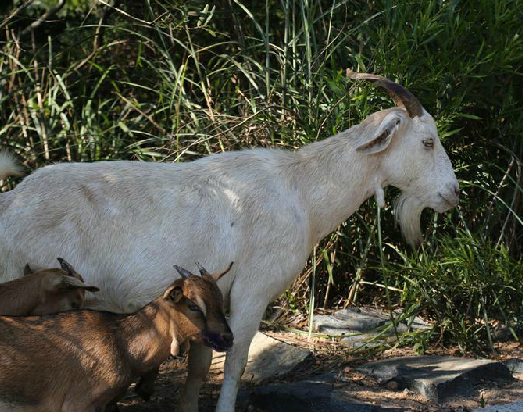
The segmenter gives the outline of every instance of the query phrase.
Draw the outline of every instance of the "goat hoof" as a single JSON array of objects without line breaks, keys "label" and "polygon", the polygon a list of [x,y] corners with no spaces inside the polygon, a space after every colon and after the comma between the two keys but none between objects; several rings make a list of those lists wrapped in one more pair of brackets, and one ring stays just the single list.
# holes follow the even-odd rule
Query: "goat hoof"
[{"label": "goat hoof", "polygon": [[139,397],[145,401],[149,401],[152,396],[154,392],[154,389],[143,387],[141,380],[136,386],[135,388],[135,392]]},{"label": "goat hoof", "polygon": [[147,392],[149,391],[141,390],[137,390],[136,392],[139,397],[145,401],[149,401],[152,396],[152,393]]}]

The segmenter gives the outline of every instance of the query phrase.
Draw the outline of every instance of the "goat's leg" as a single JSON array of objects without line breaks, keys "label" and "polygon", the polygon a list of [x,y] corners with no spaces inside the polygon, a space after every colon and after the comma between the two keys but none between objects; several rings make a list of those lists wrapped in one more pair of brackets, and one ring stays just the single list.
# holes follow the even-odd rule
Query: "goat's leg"
[{"label": "goat's leg", "polygon": [[159,373],[159,367],[154,369],[141,376],[137,384],[136,383],[135,391],[143,400],[148,401],[154,392],[156,379]]},{"label": "goat's leg", "polygon": [[113,400],[107,404],[103,410],[103,412],[119,412],[119,409],[117,405],[117,400]]},{"label": "goat's leg", "polygon": [[208,372],[212,358],[212,349],[202,344],[192,342],[191,345],[188,356],[188,375],[182,392],[178,410],[182,412],[198,412],[198,408],[199,392]]},{"label": "goat's leg", "polygon": [[231,349],[227,352],[224,373],[224,381],[221,388],[219,400],[217,405],[216,412],[234,412],[236,399],[237,394],[241,377],[245,369],[248,357],[249,348],[252,340],[257,331],[267,304],[258,302],[255,305],[246,298],[237,305],[231,302],[231,320],[230,324],[234,337],[234,343]]},{"label": "goat's leg", "polygon": [[[117,404],[118,401],[124,398],[127,392],[127,387],[124,387],[116,396],[108,403],[107,403],[103,409],[103,412],[119,412],[120,410]],[[154,385],[154,380],[153,383]]]}]

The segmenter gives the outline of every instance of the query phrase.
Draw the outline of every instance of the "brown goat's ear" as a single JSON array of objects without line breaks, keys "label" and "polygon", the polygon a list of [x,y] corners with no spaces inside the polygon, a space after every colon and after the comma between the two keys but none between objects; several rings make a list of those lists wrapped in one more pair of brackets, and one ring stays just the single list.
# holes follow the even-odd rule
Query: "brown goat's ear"
[{"label": "brown goat's ear", "polygon": [[369,138],[359,142],[356,148],[357,151],[366,154],[375,154],[384,151],[389,145],[393,137],[399,128],[402,119],[396,114],[388,114],[383,120],[379,126],[375,130],[374,134]]},{"label": "brown goat's ear", "polygon": [[65,271],[66,271],[69,276],[74,276],[75,272],[76,272],[74,268],[66,261],[62,258],[57,258],[58,262],[59,261],[61,268]]},{"label": "brown goat's ear", "polygon": [[77,287],[86,291],[93,292],[98,292],[101,290],[98,287],[89,285],[85,285]]},{"label": "brown goat's ear", "polygon": [[54,280],[49,286],[48,290],[52,292],[62,292],[71,291],[76,289],[80,289],[85,290],[91,292],[98,292],[100,288],[93,286],[87,285],[82,282],[76,278],[67,276],[69,277],[62,277]]},{"label": "brown goat's ear", "polygon": [[33,269],[28,265],[30,264],[26,264],[24,268],[24,270],[23,275],[25,276],[30,275],[34,273]]},{"label": "brown goat's ear", "polygon": [[235,262],[231,262],[228,267],[224,270],[217,272],[214,273],[210,275],[209,276],[216,282],[223,276],[230,271],[234,263]]},{"label": "brown goat's ear", "polygon": [[165,300],[167,300],[173,303],[177,303],[182,299],[183,295],[183,291],[181,287],[182,286],[172,286],[166,290],[163,296]]}]

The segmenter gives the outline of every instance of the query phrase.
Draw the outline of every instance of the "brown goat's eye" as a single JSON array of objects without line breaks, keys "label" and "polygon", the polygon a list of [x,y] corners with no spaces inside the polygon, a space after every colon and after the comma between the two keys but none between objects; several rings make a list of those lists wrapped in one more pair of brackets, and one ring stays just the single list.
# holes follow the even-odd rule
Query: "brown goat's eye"
[{"label": "brown goat's eye", "polygon": [[425,148],[433,148],[434,146],[434,140],[433,138],[429,138],[422,141],[424,145]]},{"label": "brown goat's eye", "polygon": [[193,303],[189,303],[188,306],[188,308],[192,311],[199,311],[201,310],[199,306]]}]

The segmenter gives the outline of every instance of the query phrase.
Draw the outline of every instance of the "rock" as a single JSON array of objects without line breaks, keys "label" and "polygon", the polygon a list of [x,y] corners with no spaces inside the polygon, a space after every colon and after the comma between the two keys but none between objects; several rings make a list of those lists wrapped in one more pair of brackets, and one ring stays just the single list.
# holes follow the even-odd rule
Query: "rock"
[{"label": "rock", "polygon": [[[314,318],[314,326],[318,332],[335,336],[340,336],[349,335],[341,340],[347,343],[351,346],[358,347],[366,345],[374,346],[380,343],[378,342],[365,343],[369,340],[376,336],[378,328],[383,328],[390,324],[390,316],[370,309],[349,308],[338,311],[331,315],[316,315]],[[408,325],[403,322],[397,323],[396,328],[398,333],[404,333],[409,331],[409,329],[429,329],[432,327],[419,318],[414,318],[412,322]],[[390,335],[395,333],[393,327],[386,333]]]},{"label": "rock", "polygon": [[498,327],[493,329],[492,333],[493,337],[496,342],[507,342],[514,339],[514,337],[510,329],[507,325],[502,325]]},{"label": "rock", "polygon": [[509,370],[512,374],[516,373],[519,374],[523,373],[523,360],[516,358],[512,358],[502,362]]},{"label": "rock", "polygon": [[367,347],[369,348],[378,346],[382,343],[381,339],[372,340],[378,336],[377,332],[376,334],[362,334],[347,336],[341,339],[341,342],[345,343],[354,348],[358,348]]},{"label": "rock", "polygon": [[388,390],[393,391],[395,391],[399,389],[399,385],[397,381],[392,380],[388,382],[386,386]]},{"label": "rock", "polygon": [[303,382],[311,383],[315,383],[330,384],[338,383],[340,380],[338,375],[334,373],[327,372],[327,373],[312,375],[303,380]]},{"label": "rock", "polygon": [[474,409],[473,412],[519,412],[523,411],[523,402],[517,402],[515,403],[508,404],[502,405],[496,405],[484,408],[482,408]]},{"label": "rock", "polygon": [[[310,351],[287,344],[277,340],[258,332],[255,336],[250,347],[248,361],[242,380],[253,383],[259,383],[269,378],[281,376],[289,372],[308,357],[311,353]],[[223,370],[225,357],[225,353],[219,353],[215,352],[211,366],[214,370],[219,369]]]},{"label": "rock", "polygon": [[[398,412],[406,410],[402,408],[392,408],[384,409],[378,406],[351,402],[341,399],[336,393],[331,385],[321,383],[297,382],[258,387],[254,387],[248,396],[248,402],[249,406],[253,406],[255,410],[265,412],[330,412],[334,411],[339,412]],[[246,390],[243,390],[239,397],[244,400]]]},{"label": "rock", "polygon": [[330,315],[318,315],[314,316],[314,327],[321,333],[337,336],[348,334],[364,333],[382,326],[388,323],[389,317],[374,311],[366,310],[362,310],[358,308],[350,308],[340,310]]},{"label": "rock", "polygon": [[443,402],[446,398],[454,396],[474,396],[474,385],[481,380],[487,381],[506,380],[512,379],[509,369],[501,363],[485,359],[470,359],[445,356],[420,356],[408,358],[395,358],[369,363],[359,368],[360,372],[371,375],[381,383],[386,384],[392,380],[397,381],[399,390],[406,388],[418,393],[431,401],[439,403]]}]

